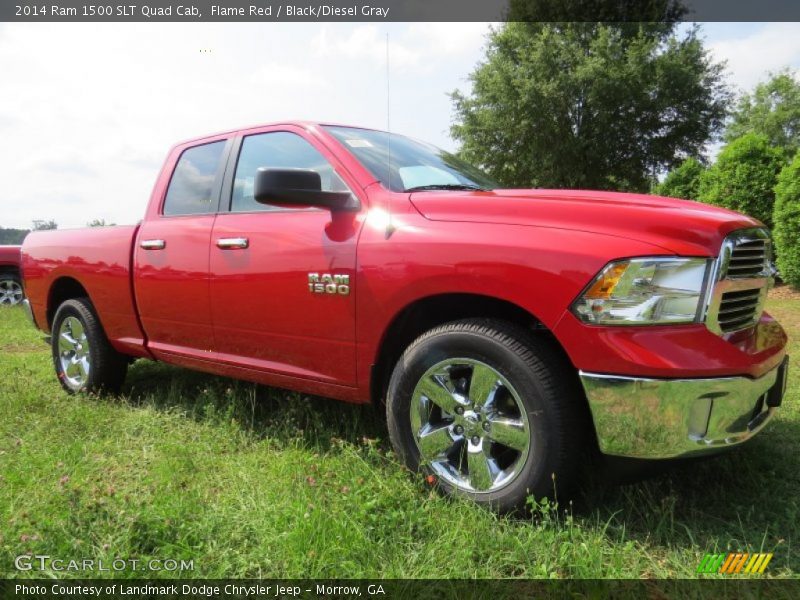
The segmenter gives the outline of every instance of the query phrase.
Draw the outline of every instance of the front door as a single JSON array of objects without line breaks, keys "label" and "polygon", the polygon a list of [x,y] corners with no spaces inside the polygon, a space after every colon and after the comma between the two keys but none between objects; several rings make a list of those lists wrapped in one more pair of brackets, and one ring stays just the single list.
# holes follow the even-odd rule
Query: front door
[{"label": "front door", "polygon": [[313,169],[321,175],[323,191],[344,191],[350,189],[333,165],[333,159],[324,148],[304,136],[302,130],[265,130],[242,138],[235,166],[228,177],[230,193],[227,213],[222,207],[213,227],[210,258],[211,290],[210,297],[217,359],[264,372],[343,385],[355,385],[355,284],[357,217],[354,213],[337,213],[315,208],[290,208],[260,204],[253,199],[253,187],[256,171],[263,167]]}]

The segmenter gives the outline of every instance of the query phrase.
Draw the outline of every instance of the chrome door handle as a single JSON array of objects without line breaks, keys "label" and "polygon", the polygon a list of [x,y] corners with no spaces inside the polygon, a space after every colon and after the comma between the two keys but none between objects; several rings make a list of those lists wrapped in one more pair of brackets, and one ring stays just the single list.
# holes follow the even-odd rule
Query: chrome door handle
[{"label": "chrome door handle", "polygon": [[217,239],[216,244],[218,248],[223,249],[244,249],[248,248],[249,244],[248,238],[240,237],[234,238],[221,238]]},{"label": "chrome door handle", "polygon": [[139,243],[141,248],[147,250],[160,250],[165,248],[166,244],[165,240],[159,239],[151,239],[147,240],[143,240]]}]

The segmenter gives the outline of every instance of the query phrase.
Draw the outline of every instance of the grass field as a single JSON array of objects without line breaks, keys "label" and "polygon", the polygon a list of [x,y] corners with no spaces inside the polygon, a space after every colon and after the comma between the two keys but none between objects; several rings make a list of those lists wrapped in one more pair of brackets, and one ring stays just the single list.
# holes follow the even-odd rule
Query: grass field
[{"label": "grass field", "polygon": [[[109,398],[71,397],[62,392],[54,377],[48,349],[19,309],[3,309],[0,320],[0,576],[19,576],[13,561],[20,554],[45,554],[63,559],[89,558],[111,560],[118,558],[193,560],[193,570],[180,573],[183,577],[580,577],[692,577],[705,552],[748,551],[775,552],[767,576],[800,576],[800,367],[795,360],[784,408],[763,434],[742,448],[715,459],[683,465],[633,485],[610,487],[590,481],[586,507],[561,506],[544,510],[537,519],[499,517],[463,502],[444,500],[402,469],[389,450],[381,415],[373,409],[274,390],[143,361],[132,366],[123,395]],[[771,299],[769,309],[791,333],[794,357],[800,357],[800,296],[785,295]],[[124,570],[118,576],[174,577],[177,573]]]}]

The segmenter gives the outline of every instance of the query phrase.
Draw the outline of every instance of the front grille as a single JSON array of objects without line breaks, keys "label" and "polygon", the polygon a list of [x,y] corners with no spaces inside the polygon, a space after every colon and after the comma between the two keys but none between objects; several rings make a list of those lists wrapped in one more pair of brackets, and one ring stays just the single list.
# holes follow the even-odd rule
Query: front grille
[{"label": "front grille", "polygon": [[771,241],[768,230],[761,228],[736,230],[725,239],[717,263],[716,274],[707,310],[706,325],[713,331],[721,335],[736,332],[753,326],[758,322],[762,314],[768,290],[772,281],[772,258]]},{"label": "front grille", "polygon": [[726,276],[732,279],[758,277],[763,275],[767,271],[769,264],[769,242],[765,239],[756,239],[752,240],[741,240],[733,247],[728,264]]},{"label": "front grille", "polygon": [[757,311],[760,313],[761,289],[744,290],[727,292],[722,294],[717,321],[722,332],[726,333],[739,330],[754,323]]}]

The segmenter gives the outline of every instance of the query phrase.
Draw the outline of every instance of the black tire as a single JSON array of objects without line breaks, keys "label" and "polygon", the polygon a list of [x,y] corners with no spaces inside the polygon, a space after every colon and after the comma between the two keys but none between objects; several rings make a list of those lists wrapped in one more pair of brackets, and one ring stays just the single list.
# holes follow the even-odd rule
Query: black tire
[{"label": "black tire", "polygon": [[[128,363],[127,357],[117,352],[108,341],[89,298],[78,298],[65,301],[58,308],[53,321],[51,346],[54,366],[59,381],[64,389],[71,394],[80,393],[113,393],[119,391],[125,379]],[[75,319],[79,322],[82,329],[79,335],[71,336]],[[85,358],[89,368],[77,366]],[[67,339],[74,339],[80,346],[73,346]],[[73,362],[77,371],[70,369]],[[70,336],[65,338],[62,334]]]},{"label": "black tire", "polygon": [[[447,495],[463,495],[501,512],[523,509],[529,496],[562,500],[572,492],[579,476],[581,459],[588,440],[586,429],[586,406],[574,369],[551,340],[510,323],[492,319],[469,319],[446,324],[425,333],[408,347],[394,368],[387,394],[388,429],[394,449],[412,471],[421,471]],[[527,416],[527,448],[510,455],[518,457],[508,469],[510,479],[497,489],[471,490],[449,481],[428,464],[422,464],[420,447],[412,430],[411,414],[412,400],[418,383],[441,365],[454,361],[457,367],[445,366],[451,374],[458,368],[458,359],[472,360],[474,365],[488,366],[516,392],[514,405],[519,407],[517,415],[522,419],[522,405]],[[451,452],[460,458],[449,461],[463,465],[468,464],[466,447],[473,448],[478,438],[461,427],[463,449]],[[431,407],[422,412],[429,415],[438,408],[427,401],[424,392],[413,401]],[[491,420],[468,409],[471,431],[481,432],[473,422],[477,419]],[[470,377],[461,397],[470,401],[473,383]],[[457,416],[440,411],[444,426]],[[491,456],[497,442],[491,439],[486,452]],[[492,432],[495,423],[484,424]],[[500,444],[501,453],[510,450]]]},{"label": "black tire", "polygon": [[22,283],[20,277],[16,274],[12,272],[4,272],[0,274],[0,306],[14,306],[20,304],[24,298]]}]

